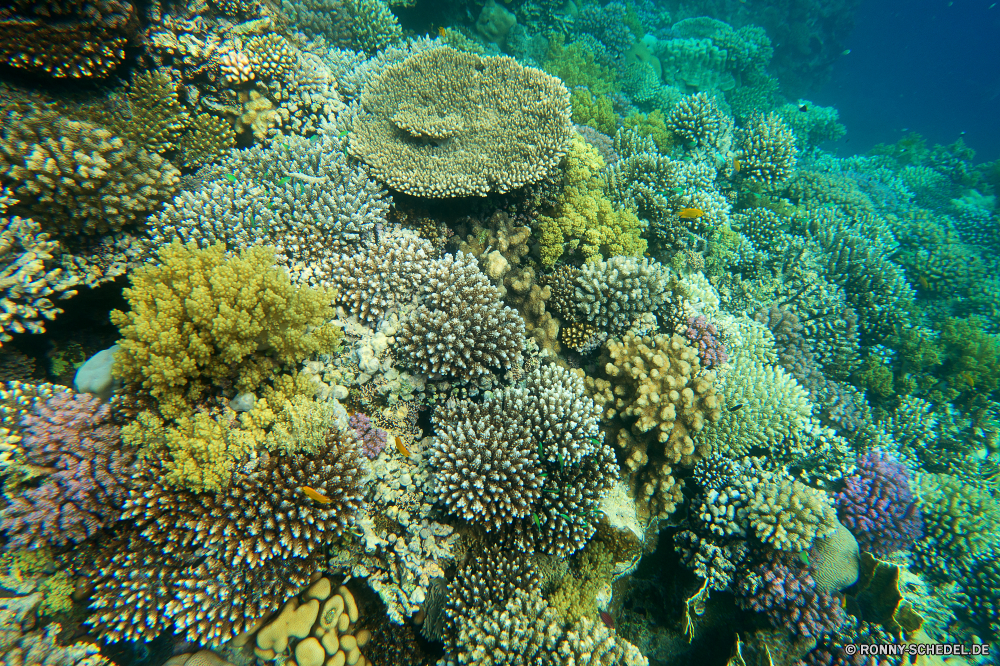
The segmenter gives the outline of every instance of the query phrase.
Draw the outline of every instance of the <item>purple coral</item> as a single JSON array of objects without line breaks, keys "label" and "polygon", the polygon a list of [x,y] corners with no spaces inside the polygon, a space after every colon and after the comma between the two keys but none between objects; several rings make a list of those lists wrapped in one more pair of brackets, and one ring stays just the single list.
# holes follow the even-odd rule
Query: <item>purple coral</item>
[{"label": "purple coral", "polygon": [[785,561],[778,554],[771,554],[767,560],[755,566],[739,583],[737,601],[741,607],[765,613],[774,626],[787,628],[798,636],[817,637],[825,633],[836,631],[845,619],[845,613],[838,599],[831,594],[818,592],[815,581],[805,568]]},{"label": "purple coral", "polygon": [[857,472],[846,479],[845,488],[834,496],[840,521],[853,533],[861,549],[883,558],[896,551],[905,549],[922,536],[923,526],[919,510],[909,484],[909,475],[905,466],[887,454],[877,450],[869,452],[859,459]]},{"label": "purple coral", "polygon": [[703,314],[696,317],[689,317],[687,323],[686,337],[690,340],[697,343],[700,358],[703,364],[707,368],[727,362],[728,358],[724,344],[717,339],[718,332],[715,325],[709,322]]},{"label": "purple coral", "polygon": [[25,466],[46,472],[39,485],[11,498],[11,502],[0,514],[0,529],[7,531],[12,545],[37,547],[47,542],[56,545],[84,541],[118,518],[127,492],[125,484],[136,471],[135,454],[122,449],[119,428],[110,422],[110,407],[94,396],[66,392],[50,398],[22,419],[22,446]]},{"label": "purple coral", "polygon": [[368,458],[374,460],[385,447],[387,439],[387,432],[372,425],[369,417],[365,413],[357,412],[350,417],[349,424],[353,429],[362,445],[361,448],[363,454]]}]

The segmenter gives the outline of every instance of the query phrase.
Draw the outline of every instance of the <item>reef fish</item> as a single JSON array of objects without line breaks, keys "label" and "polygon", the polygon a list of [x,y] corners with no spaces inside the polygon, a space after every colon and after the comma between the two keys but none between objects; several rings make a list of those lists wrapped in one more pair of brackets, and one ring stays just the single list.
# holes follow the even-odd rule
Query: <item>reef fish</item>
[{"label": "reef fish", "polygon": [[402,439],[398,436],[394,436],[394,440],[397,451],[404,456],[408,457],[412,454],[407,447],[403,443]]},{"label": "reef fish", "polygon": [[302,486],[301,489],[307,497],[321,504],[330,504],[333,500],[314,489],[307,486]]},{"label": "reef fish", "polygon": [[605,611],[600,611],[600,617],[603,623],[609,628],[614,629],[615,625],[613,617],[609,613]]},{"label": "reef fish", "polygon": [[697,208],[683,208],[677,212],[678,217],[685,219],[693,219],[701,217],[705,215],[705,213],[701,209]]}]

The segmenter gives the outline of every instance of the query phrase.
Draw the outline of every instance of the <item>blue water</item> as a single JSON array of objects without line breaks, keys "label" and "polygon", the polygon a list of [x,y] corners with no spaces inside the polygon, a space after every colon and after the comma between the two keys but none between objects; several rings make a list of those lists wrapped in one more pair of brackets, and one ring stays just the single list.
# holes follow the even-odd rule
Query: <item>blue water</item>
[{"label": "blue water", "polygon": [[949,144],[960,137],[977,152],[976,161],[990,161],[1000,158],[1000,5],[992,0],[891,0],[864,2],[857,12],[854,31],[847,43],[850,53],[841,57],[835,65],[830,81],[816,91],[814,102],[836,107],[849,132],[847,142],[842,142],[838,153],[845,155],[866,150],[876,143],[897,141],[907,130],[925,135],[929,143]]}]

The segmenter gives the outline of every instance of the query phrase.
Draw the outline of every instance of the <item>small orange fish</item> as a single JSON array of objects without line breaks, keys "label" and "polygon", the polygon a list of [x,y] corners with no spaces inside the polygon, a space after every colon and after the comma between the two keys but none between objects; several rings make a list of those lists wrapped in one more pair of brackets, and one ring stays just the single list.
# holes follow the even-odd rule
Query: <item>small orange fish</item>
[{"label": "small orange fish", "polygon": [[395,444],[397,451],[404,456],[409,457],[411,454],[410,450],[404,445],[402,439],[398,436],[394,436]]},{"label": "small orange fish", "polygon": [[444,27],[439,27],[438,29],[438,33],[441,38],[442,36],[442,38],[446,36],[446,28]]},{"label": "small orange fish", "polygon": [[677,212],[678,217],[685,219],[695,219],[705,215],[705,214],[701,209],[695,208],[683,208]]},{"label": "small orange fish", "polygon": [[302,486],[301,489],[307,497],[321,504],[330,504],[333,500],[312,488],[307,486]]},{"label": "small orange fish", "polygon": [[740,160],[734,158],[733,163],[733,167],[734,171],[738,173],[741,169],[742,168],[742,164]]}]

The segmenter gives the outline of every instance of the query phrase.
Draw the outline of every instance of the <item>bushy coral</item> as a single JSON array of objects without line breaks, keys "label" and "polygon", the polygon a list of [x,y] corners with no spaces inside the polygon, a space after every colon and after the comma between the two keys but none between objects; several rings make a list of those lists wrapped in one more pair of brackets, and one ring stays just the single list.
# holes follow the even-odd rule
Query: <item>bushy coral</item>
[{"label": "bushy coral", "polygon": [[670,297],[667,288],[671,275],[668,269],[658,262],[614,255],[610,260],[585,265],[575,281],[574,297],[577,320],[587,322],[612,335],[619,335],[632,327],[644,316],[657,313]]},{"label": "bushy coral", "polygon": [[331,430],[317,451],[286,454],[266,454],[244,461],[223,493],[197,493],[164,484],[161,470],[151,466],[140,478],[125,507],[125,518],[133,523],[116,538],[103,543],[91,573],[97,583],[92,604],[95,613],[89,620],[109,641],[151,639],[166,628],[202,643],[219,645],[252,628],[305,585],[322,564],[325,543],[353,524],[361,499],[359,460],[353,435]]},{"label": "bushy coral", "polygon": [[374,460],[385,447],[386,445],[388,433],[384,430],[373,425],[369,417],[365,414],[361,412],[357,412],[350,417],[349,424],[354,431],[361,445],[361,452],[368,458]]},{"label": "bushy coral", "polygon": [[693,343],[697,344],[699,357],[703,366],[707,368],[728,362],[728,357],[725,346],[718,338],[719,333],[715,325],[709,322],[704,315],[688,317],[687,329],[684,333],[685,337]]},{"label": "bushy coral", "polygon": [[930,551],[931,557],[923,559],[932,561],[937,557],[966,562],[979,558],[1000,544],[1000,501],[991,495],[988,488],[970,484],[951,474],[924,474],[918,481],[919,508],[924,521],[924,538],[917,543],[919,550]]},{"label": "bushy coral", "polygon": [[872,451],[859,459],[857,472],[845,479],[845,488],[834,496],[839,519],[856,537],[861,548],[880,558],[886,557],[899,550],[904,550],[922,535],[923,527],[919,509],[909,484],[909,474],[905,466],[891,456],[881,451]]},{"label": "bushy coral", "polygon": [[284,365],[300,360],[334,342],[335,329],[323,321],[330,313],[331,295],[322,290],[293,287],[287,274],[273,267],[274,251],[261,247],[248,249],[236,257],[227,258],[222,244],[200,249],[175,242],[159,251],[159,263],[145,266],[132,274],[132,286],[124,291],[131,310],[112,312],[112,322],[119,326],[123,337],[115,363],[116,375],[155,399],[160,414],[169,419],[192,413],[192,403],[205,398],[222,382],[230,382],[239,391],[255,391]]},{"label": "bushy coral", "polygon": [[760,114],[754,116],[748,125],[740,132],[739,157],[742,166],[739,172],[749,184],[769,188],[774,188],[780,185],[792,175],[798,152],[794,135],[782,118],[774,113],[764,116]]},{"label": "bushy coral", "polygon": [[480,404],[457,400],[438,409],[433,417],[439,434],[432,451],[433,466],[437,469],[438,496],[448,510],[489,531],[498,531],[522,550],[566,555],[580,549],[595,532],[594,513],[602,496],[617,478],[618,472],[613,450],[601,440],[598,430],[598,411],[591,400],[583,395],[583,382],[572,373],[551,365],[529,374],[525,388],[509,388]]},{"label": "bushy coral", "polygon": [[137,472],[136,453],[122,445],[119,428],[111,422],[111,407],[91,395],[67,392],[52,396],[21,419],[20,463],[43,472],[37,486],[20,488],[0,514],[0,528],[6,532],[12,545],[39,548],[47,544],[60,546],[85,541],[118,520],[125,501],[129,479]]},{"label": "bushy coral", "polygon": [[572,119],[574,123],[591,127],[607,135],[613,135],[616,129],[617,120],[611,99],[605,95],[595,95],[585,88],[574,88],[571,93]]},{"label": "bushy coral", "polygon": [[282,0],[281,6],[296,26],[310,36],[322,35],[336,46],[347,49],[358,49],[372,54],[402,40],[402,30],[398,20],[384,0]]}]

